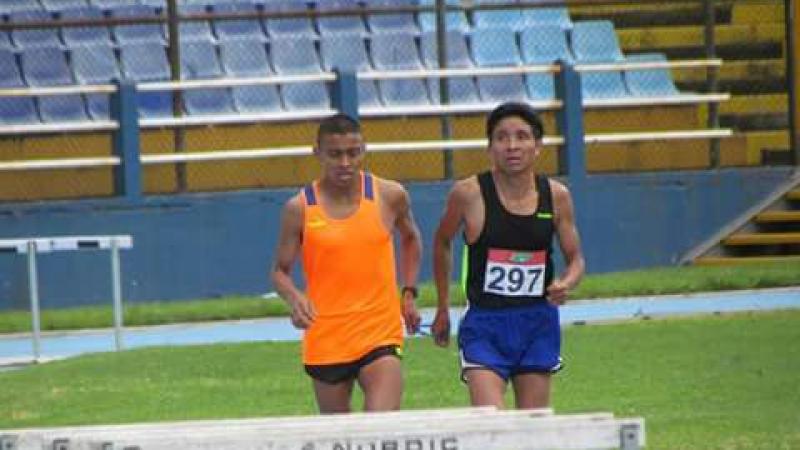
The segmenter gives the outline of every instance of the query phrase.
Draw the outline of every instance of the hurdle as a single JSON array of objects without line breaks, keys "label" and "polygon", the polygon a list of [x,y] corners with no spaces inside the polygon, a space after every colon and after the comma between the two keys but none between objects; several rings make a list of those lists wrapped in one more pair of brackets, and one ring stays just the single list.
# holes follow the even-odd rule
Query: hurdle
[{"label": "hurdle", "polygon": [[19,430],[0,430],[0,450],[52,449],[57,450],[198,450],[204,449],[235,450],[249,449],[274,450],[466,450],[613,449],[634,450],[645,446],[644,418],[619,419],[606,412],[598,413],[555,415],[551,409],[529,410],[497,410],[493,408],[452,408],[450,409],[412,410],[382,413],[357,413],[321,416],[306,416],[207,421],[200,421]]},{"label": "hurdle", "polygon": [[119,252],[122,249],[130,249],[133,245],[131,235],[108,235],[104,236],[71,236],[49,237],[35,237],[0,240],[0,253],[27,254],[28,285],[32,322],[32,334],[33,358],[36,363],[41,360],[41,332],[37,261],[37,254],[61,251],[101,250],[109,250],[110,254],[111,278],[113,305],[115,347],[118,351],[124,347],[122,335],[123,317],[122,307],[121,276]]}]

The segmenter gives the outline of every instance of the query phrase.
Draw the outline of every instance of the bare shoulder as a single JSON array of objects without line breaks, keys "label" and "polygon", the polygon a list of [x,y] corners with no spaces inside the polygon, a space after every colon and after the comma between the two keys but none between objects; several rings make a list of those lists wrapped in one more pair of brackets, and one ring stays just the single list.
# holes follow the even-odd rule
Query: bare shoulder
[{"label": "bare shoulder", "polygon": [[302,219],[304,211],[304,207],[305,201],[304,197],[302,193],[298,192],[286,201],[283,208],[283,212],[284,218],[293,222]]},{"label": "bare shoulder", "polygon": [[392,180],[375,177],[375,179],[378,183],[378,191],[380,194],[382,200],[388,204],[395,206],[406,204],[408,203],[408,192],[402,184],[396,181]]},{"label": "bare shoulder", "polygon": [[569,198],[570,194],[569,190],[567,186],[561,182],[553,178],[548,178],[549,183],[552,194],[554,199],[565,198]]},{"label": "bare shoulder", "polygon": [[480,197],[480,187],[476,176],[472,176],[467,178],[456,181],[451,189],[450,196],[452,200],[458,201],[464,203],[468,203]]},{"label": "bare shoulder", "polygon": [[548,178],[549,182],[556,215],[560,211],[568,211],[572,209],[571,203],[572,205],[571,195],[568,187],[561,182],[552,178]]}]

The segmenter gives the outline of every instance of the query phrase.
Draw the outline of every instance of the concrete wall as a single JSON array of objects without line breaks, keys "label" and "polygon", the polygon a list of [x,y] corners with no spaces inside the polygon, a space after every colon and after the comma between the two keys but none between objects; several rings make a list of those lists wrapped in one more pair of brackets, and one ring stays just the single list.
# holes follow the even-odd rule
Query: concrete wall
[{"label": "concrete wall", "polygon": [[[0,238],[65,235],[133,234],[134,249],[122,252],[123,296],[126,302],[204,298],[237,294],[259,294],[272,290],[266,275],[277,239],[280,207],[295,189],[145,198],[140,204],[131,204],[112,199],[74,202],[57,202],[0,206]],[[602,272],[674,264],[680,256],[765,196],[790,175],[790,168],[766,168],[711,171],[605,175],[592,175],[585,180],[584,203],[578,206],[579,224],[589,272]],[[42,254],[39,258],[40,297],[44,308],[110,303],[109,257],[106,251]],[[409,183],[414,212],[426,242],[422,280],[431,279],[429,242],[442,210],[449,183]],[[0,309],[28,309],[26,260],[22,255],[0,254]]]}]

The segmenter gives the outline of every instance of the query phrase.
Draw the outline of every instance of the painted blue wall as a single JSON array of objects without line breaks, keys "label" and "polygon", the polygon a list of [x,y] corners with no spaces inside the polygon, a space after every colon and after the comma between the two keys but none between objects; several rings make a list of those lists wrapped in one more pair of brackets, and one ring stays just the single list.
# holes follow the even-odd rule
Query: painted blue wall
[{"label": "painted blue wall", "polygon": [[[267,273],[277,238],[281,206],[295,189],[144,198],[141,202],[131,203],[116,199],[0,206],[0,239],[39,236],[109,234],[131,234],[134,239],[134,249],[122,252],[123,297],[126,302],[204,298],[235,294],[260,294],[271,290]],[[674,264],[679,257],[767,195],[790,176],[791,168],[753,169],[623,175],[590,175],[584,181],[583,203],[576,207],[589,272],[602,272]],[[88,304],[110,304],[109,257],[107,251],[47,253],[39,256],[40,297],[43,307],[61,307]],[[422,280],[430,279],[430,239],[443,208],[450,183],[412,183],[407,186],[412,197],[413,209],[426,243]],[[28,309],[27,268],[24,255],[1,254],[0,259],[0,309]]]}]

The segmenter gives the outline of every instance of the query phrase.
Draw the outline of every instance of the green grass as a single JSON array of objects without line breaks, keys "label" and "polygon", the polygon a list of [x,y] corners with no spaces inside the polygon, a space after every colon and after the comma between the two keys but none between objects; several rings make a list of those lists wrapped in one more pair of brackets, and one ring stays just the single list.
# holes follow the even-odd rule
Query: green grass
[{"label": "green grass", "polygon": [[[800,285],[800,262],[724,267],[675,267],[593,275],[586,276],[571,298],[581,299],[726,290]],[[256,297],[229,297],[220,299],[141,303],[126,303],[124,324],[132,326],[233,319],[243,319],[286,315],[288,310],[284,303],[278,299],[269,300]],[[42,311],[41,323],[43,330],[64,330],[109,327],[112,323],[111,306],[96,306]],[[0,333],[29,331],[31,327],[30,314],[25,311],[0,311]],[[427,307],[435,305],[434,289],[431,283],[421,285],[419,306]],[[453,288],[453,304],[464,304],[464,299],[459,289]]]},{"label": "green grass", "polygon": [[[556,377],[553,400],[556,413],[610,411],[620,417],[644,416],[649,449],[800,449],[800,345],[800,310],[630,322],[612,325],[567,327],[564,332],[565,370]],[[316,413],[310,385],[299,364],[299,343],[249,343],[245,344],[143,349],[114,353],[88,355],[0,374],[0,428],[137,422],[210,418],[233,418]],[[457,380],[458,360],[455,348],[437,349],[426,338],[409,339],[405,359],[406,390],[403,407],[407,409],[465,406],[468,400],[464,386]]]}]

